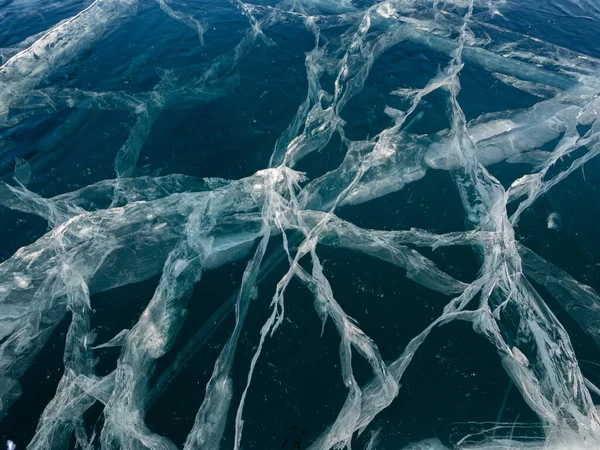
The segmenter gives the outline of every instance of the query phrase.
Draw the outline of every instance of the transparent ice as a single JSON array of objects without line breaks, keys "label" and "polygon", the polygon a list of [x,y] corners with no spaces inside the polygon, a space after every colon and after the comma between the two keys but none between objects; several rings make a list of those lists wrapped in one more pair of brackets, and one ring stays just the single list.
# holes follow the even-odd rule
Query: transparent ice
[{"label": "transparent ice", "polygon": [[[52,400],[46,405],[28,449],[67,449],[73,438],[81,449],[177,449],[171,440],[152,431],[144,422],[147,409],[175,379],[192,354],[210,340],[211,327],[222,326],[224,316],[233,313],[236,321],[217,358],[183,449],[219,450],[228,421],[234,421],[233,448],[244,449],[245,405],[267,342],[280,328],[286,316],[286,292],[292,280],[300,282],[314,297],[314,313],[339,333],[339,369],[348,394],[335,419],[307,449],[347,449],[354,441],[397,398],[405,371],[432,331],[456,320],[471,323],[473,332],[490,341],[507,375],[543,426],[544,437],[521,439],[518,430],[501,436],[494,431],[511,427],[507,423],[490,424],[483,436],[466,436],[451,443],[457,449],[600,449],[600,418],[594,402],[600,389],[582,375],[569,335],[530,282],[542,285],[600,348],[600,294],[517,241],[514,230],[526,209],[600,152],[600,60],[485,23],[511,5],[495,0],[387,0],[365,6],[342,0],[283,0],[275,5],[231,0],[231,4],[248,23],[237,44],[189,77],[172,70],[159,71],[160,81],[149,92],[99,91],[44,85],[46,79],[103,39],[113,29],[136,19],[137,0],[95,0],[74,16],[0,53],[0,118],[3,128],[17,125],[30,114],[66,108],[130,112],[132,118],[129,136],[116,153],[115,177],[46,199],[27,188],[37,175],[23,158],[15,162],[13,182],[0,184],[0,201],[4,206],[46,219],[50,231],[0,264],[0,419],[27,389],[19,382],[64,317],[71,317],[63,351],[64,372]],[[173,174],[136,176],[142,148],[163,110],[188,108],[223,99],[241,82],[236,67],[256,49],[277,45],[269,35],[274,26],[299,26],[314,35],[314,48],[305,55],[307,95],[272,150],[269,166],[245,178],[232,180]],[[383,360],[378,346],[344,310],[344,300],[333,290],[319,255],[322,246],[347,249],[396,265],[399,274],[447,297],[443,313],[412,339],[393,361]],[[468,226],[445,235],[415,228],[387,231],[362,228],[336,215],[342,206],[365,204],[429,176],[432,170],[448,171],[458,191]],[[448,60],[424,86],[398,87],[388,98],[403,99],[406,109],[384,108],[391,125],[364,141],[351,140],[341,111],[361,92],[375,62],[390,49],[408,44],[446,55]],[[186,317],[185,313],[193,288],[202,288],[202,274],[241,259],[246,265],[237,290],[174,358],[174,364],[154,378],[157,360],[170,351]],[[93,342],[91,295],[159,276],[158,286],[134,325],[107,342]],[[486,113],[468,121],[459,102],[464,67],[475,67],[509,86],[535,96],[538,103],[525,109]],[[419,249],[467,246],[477,253],[480,269],[474,281],[460,281],[442,270]],[[231,373],[249,308],[268,308],[269,315],[260,332],[243,383]],[[184,1],[156,0],[167,21],[179,22],[197,34],[199,46],[211,39],[210,17],[197,17],[186,11]],[[422,117],[418,106],[434,93],[444,98],[448,127],[428,134],[411,133]],[[346,153],[338,167],[312,179],[297,170],[299,162],[310,156],[322,158],[335,136]],[[492,164],[527,164],[528,172],[505,188],[486,168]],[[121,348],[114,371],[102,376],[95,372],[95,350],[108,347]],[[91,434],[82,418],[86,410],[101,403],[104,417],[101,428]],[[372,380],[365,384],[356,381],[352,361],[361,358],[372,368]],[[600,8],[590,0],[572,0],[592,20],[600,20]],[[449,448],[434,437],[404,448],[439,450]],[[286,268],[276,285],[262,284],[275,267]],[[259,287],[271,297],[270,305],[255,301]],[[559,215],[548,216],[548,228],[560,227]],[[377,449],[378,432],[374,432],[366,448]],[[569,155],[576,155],[568,165],[560,165]],[[0,152],[12,144],[0,140]]]}]

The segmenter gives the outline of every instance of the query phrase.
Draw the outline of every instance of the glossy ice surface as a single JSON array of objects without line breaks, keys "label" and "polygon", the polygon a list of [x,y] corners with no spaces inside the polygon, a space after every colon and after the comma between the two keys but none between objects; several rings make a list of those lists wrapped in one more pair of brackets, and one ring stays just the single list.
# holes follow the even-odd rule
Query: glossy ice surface
[{"label": "glossy ice surface", "polygon": [[592,0],[383,0],[192,1],[188,0],[0,0],[0,437],[7,449],[197,450],[238,449],[478,449],[600,449],[600,294],[600,166],[595,158],[600,152],[600,7]]}]

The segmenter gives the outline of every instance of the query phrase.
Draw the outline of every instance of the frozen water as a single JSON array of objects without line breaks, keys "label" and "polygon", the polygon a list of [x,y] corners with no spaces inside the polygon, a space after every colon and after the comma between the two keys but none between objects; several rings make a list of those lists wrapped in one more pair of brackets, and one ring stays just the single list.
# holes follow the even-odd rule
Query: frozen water
[{"label": "frozen water", "polygon": [[[600,342],[600,298],[593,281],[534,248],[537,233],[548,237],[541,249],[556,246],[580,224],[565,205],[539,206],[569,182],[568,199],[579,199],[596,182],[591,208],[598,208],[597,176],[589,183],[584,171],[600,152],[600,61],[577,46],[524,33],[519,21],[533,21],[548,8],[572,23],[598,30],[600,9],[589,1],[544,2],[538,9],[492,0],[385,0],[378,2],[323,0],[286,0],[276,3],[97,0],[90,2],[56,2],[54,12],[80,8],[72,17],[54,16],[48,30],[12,37],[0,52],[0,159],[10,172],[0,183],[0,214],[10,220],[44,224],[44,232],[24,234],[28,241],[0,263],[0,420],[31,420],[28,442],[6,440],[6,448],[134,450],[249,448],[370,449],[600,449],[599,390],[594,370]],[[417,405],[436,410],[436,400],[410,399],[411,371],[430,355],[433,338],[462,322],[495,359],[497,376],[509,383],[494,422],[471,409],[471,429],[459,436],[431,436],[385,415],[398,407],[419,418]],[[328,355],[322,377],[306,379],[305,394],[332,382],[331,398],[314,397],[309,403],[314,412],[335,407],[309,431],[295,425],[282,444],[251,436],[279,433],[289,420],[272,426],[252,416],[258,408],[277,411],[278,397],[300,397],[271,358],[277,341],[293,345],[294,312],[317,317],[301,335],[321,335],[337,344],[337,356]],[[330,269],[345,253],[352,253],[357,266],[384,263],[392,275],[368,281],[381,287],[397,282],[409,287],[386,298],[394,327],[410,331],[408,339],[389,342],[361,310],[381,307],[346,275],[343,288]],[[184,393],[194,412],[182,420],[176,407],[159,417],[177,419],[172,432],[160,432],[150,411],[175,391]],[[58,377],[46,399],[32,384],[31,374],[59,348],[63,355]],[[437,300],[425,323],[417,313],[396,311],[392,300],[417,308],[423,302],[414,292]],[[433,225],[425,229],[420,215],[393,218],[423,192],[431,197],[418,207]],[[301,353],[287,355],[297,373],[307,369],[316,350],[302,344]],[[0,13],[22,21],[30,2],[0,2]],[[72,182],[72,172],[92,159],[102,174]],[[229,154],[213,116],[228,122],[236,151]],[[121,305],[128,320],[99,314],[108,298]],[[203,163],[177,162],[179,137]],[[505,420],[508,399],[520,395],[521,408],[512,423]],[[434,385],[453,392],[451,371],[434,374]],[[69,145],[89,144],[68,155],[70,170],[57,163]],[[152,283],[154,292],[141,302],[135,291]],[[26,413],[14,413],[35,395],[41,399]],[[177,131],[190,122],[205,135]],[[276,116],[275,126],[259,124],[266,113]],[[450,191],[455,203],[434,207]],[[283,96],[268,103],[271,89]],[[477,265],[470,279],[462,268]],[[593,261],[599,249],[584,249]],[[461,353],[472,351],[468,339]]]}]

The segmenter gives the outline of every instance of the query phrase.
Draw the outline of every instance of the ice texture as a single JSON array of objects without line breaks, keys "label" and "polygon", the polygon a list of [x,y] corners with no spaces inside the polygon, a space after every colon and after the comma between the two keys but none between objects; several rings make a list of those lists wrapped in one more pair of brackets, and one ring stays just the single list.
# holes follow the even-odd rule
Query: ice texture
[{"label": "ice texture", "polygon": [[[501,15],[505,2],[465,0],[455,1],[387,0],[368,4],[330,0],[286,0],[271,5],[231,1],[232,10],[243,17],[246,28],[235,45],[191,76],[173,69],[158,71],[159,81],[147,92],[108,91],[44,85],[45,79],[96,44],[128,15],[134,22],[137,0],[95,0],[78,14],[3,51],[0,69],[0,120],[6,129],[26,119],[26,113],[43,114],[65,109],[125,111],[131,122],[128,137],[115,152],[115,177],[45,199],[29,187],[39,174],[25,159],[16,158],[11,182],[0,184],[0,204],[47,220],[48,232],[0,263],[0,420],[27,387],[19,382],[63,318],[70,317],[63,357],[64,372],[52,399],[46,404],[28,449],[68,449],[73,439],[80,448],[110,450],[175,450],[176,444],[147,427],[146,412],[230,315],[234,323],[214,363],[194,420],[183,446],[183,450],[218,450],[227,428],[232,430],[233,449],[244,448],[245,405],[268,340],[279,332],[286,316],[286,291],[294,279],[314,298],[313,308],[324,328],[328,322],[339,335],[339,372],[347,393],[336,417],[307,448],[318,450],[347,448],[398,397],[407,368],[433,330],[455,320],[465,321],[491,345],[512,383],[543,426],[544,437],[524,440],[512,435],[496,436],[494,423],[483,437],[466,436],[450,444],[435,438],[395,446],[413,450],[472,449],[600,449],[600,418],[594,401],[600,390],[582,374],[568,333],[535,288],[541,285],[600,350],[600,294],[520,242],[514,231],[525,212],[544,194],[600,153],[600,105],[599,60],[485,23],[491,14]],[[153,128],[165,110],[198,108],[229,95],[239,83],[238,65],[254,50],[276,45],[269,31],[276,25],[301,27],[314,37],[314,46],[305,56],[307,94],[275,144],[267,167],[242,179],[202,178],[180,174],[136,176],[140,155]],[[324,247],[347,250],[391,264],[399,274],[447,299],[443,311],[391,360],[384,360],[378,345],[344,309],[344,300],[334,290],[319,252]],[[338,213],[345,206],[359,207],[428,177],[431,170],[447,171],[459,195],[467,227],[443,234],[417,228],[382,230],[359,227]],[[445,57],[436,74],[422,86],[399,86],[386,97],[390,126],[363,140],[350,140],[343,110],[361,93],[376,61],[393,48],[407,44]],[[171,351],[186,318],[186,307],[194,289],[202,289],[202,274],[237,261],[246,264],[237,289],[196,331],[162,372],[156,373],[157,361]],[[90,322],[93,295],[156,277],[160,276],[153,295],[131,328],[122,330],[107,342],[95,342]],[[468,121],[460,101],[462,71],[468,66],[487,73],[494,79],[537,99],[531,107],[506,111],[490,111]],[[440,269],[424,250],[461,246],[474,249],[480,268],[474,281],[460,280]],[[269,305],[255,301],[254,308],[266,310],[265,321],[255,339],[243,381],[231,375],[250,308],[259,288],[272,299]],[[180,22],[198,35],[200,46],[212,38],[205,20],[185,11],[183,2],[156,0],[165,20]],[[434,94],[444,99],[447,128],[422,134],[411,132],[424,116],[419,107]],[[310,178],[298,170],[303,160],[321,157],[335,137],[344,153],[338,167]],[[496,164],[520,164],[528,171],[505,187],[487,168]],[[121,353],[109,375],[96,374],[95,351],[117,347]],[[99,403],[104,411],[102,425],[93,434],[84,423],[84,413]],[[371,370],[371,380],[358,382],[352,360],[362,358]],[[572,3],[597,20],[600,12],[595,3],[581,0]],[[547,219],[547,227],[558,231],[561,217],[553,212]],[[284,273],[275,285],[264,285],[277,267]],[[369,450],[378,448],[379,430],[366,443]],[[535,55],[519,49],[527,41],[539,48]],[[10,141],[1,140],[0,153],[11,148]]]}]

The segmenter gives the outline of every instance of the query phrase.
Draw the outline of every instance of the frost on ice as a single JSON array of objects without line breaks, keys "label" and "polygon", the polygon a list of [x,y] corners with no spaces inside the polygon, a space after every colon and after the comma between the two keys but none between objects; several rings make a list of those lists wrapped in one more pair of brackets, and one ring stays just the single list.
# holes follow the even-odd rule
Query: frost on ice
[{"label": "frost on ice", "polygon": [[[193,423],[181,449],[217,450],[229,428],[233,449],[244,449],[245,407],[269,340],[285,330],[287,289],[294,280],[314,298],[313,314],[339,334],[339,360],[334,361],[347,392],[333,421],[322,428],[306,449],[347,448],[365,429],[373,433],[365,448],[377,449],[380,431],[370,429],[373,421],[396,400],[403,387],[403,375],[432,331],[453,321],[465,321],[493,347],[504,371],[541,424],[545,435],[525,440],[504,423],[490,424],[485,432],[443,444],[437,437],[414,443],[399,442],[395,448],[420,449],[600,449],[600,418],[595,404],[600,390],[582,374],[569,335],[532,284],[540,285],[600,347],[600,296],[593,289],[527,248],[515,235],[515,227],[534,202],[600,153],[600,105],[599,60],[485,23],[508,7],[505,2],[392,0],[368,4],[329,0],[284,0],[275,5],[231,0],[232,14],[240,14],[248,27],[234,46],[190,74],[158,69],[159,81],[151,91],[132,93],[122,89],[96,91],[45,83],[51,76],[93,47],[126,21],[136,21],[137,0],[95,0],[75,15],[1,53],[7,57],[0,69],[0,117],[2,129],[17,125],[31,114],[65,109],[124,111],[130,115],[129,135],[116,152],[115,177],[46,199],[27,187],[36,179],[36,168],[17,158],[12,179],[0,185],[0,202],[6,207],[42,217],[50,230],[0,264],[0,417],[4,417],[27,388],[19,381],[36,358],[42,357],[52,332],[66,316],[71,321],[64,339],[63,376],[39,418],[33,440],[18,447],[33,449],[66,449],[74,442],[83,449],[177,449],[175,443],[146,426],[146,413],[193,355],[231,313],[234,323],[214,362]],[[202,178],[177,174],[136,176],[142,149],[164,110],[195,108],[227,96],[243,81],[236,68],[253,53],[278,44],[268,35],[275,26],[296,27],[314,36],[314,48],[305,55],[307,94],[275,144],[268,166],[242,179]],[[390,263],[399,274],[447,298],[443,312],[419,333],[391,360],[383,360],[379,346],[345,310],[345,299],[334,290],[319,252],[325,247],[348,250]],[[459,194],[467,227],[443,235],[416,228],[382,230],[362,228],[337,214],[345,205],[360,207],[430,175],[431,170],[447,171]],[[366,140],[352,140],[342,111],[362,90],[376,61],[394,48],[407,45],[446,56],[436,75],[422,86],[396,86],[384,108],[391,124]],[[237,290],[175,355],[169,368],[157,372],[157,361],[170,352],[186,319],[186,309],[194,289],[202,289],[202,274],[238,261],[246,264]],[[132,325],[106,342],[95,342],[91,321],[94,295],[155,277],[159,277],[154,293]],[[472,67],[537,99],[535,105],[518,110],[490,111],[468,121],[459,100],[464,67]],[[427,255],[431,249],[470,246],[478,256],[479,272],[473,281],[461,281],[438,267]],[[156,0],[164,20],[189,28],[204,46],[212,39],[208,19],[186,12],[183,2]],[[251,307],[266,310],[265,321],[257,335],[242,379],[232,373]],[[432,95],[443,97],[447,128],[421,134],[412,131],[424,116],[418,107]],[[311,178],[298,169],[306,158],[324,158],[334,138],[345,152],[338,167]],[[505,186],[487,170],[494,164],[522,164],[528,170]],[[115,347],[121,353],[109,374],[96,373],[96,350]],[[354,359],[362,359],[371,370],[371,381],[359,381],[354,371]],[[102,407],[102,425],[91,428],[83,420],[88,409]],[[597,5],[583,1],[574,3],[594,21],[600,16]],[[547,216],[547,229],[561,229],[561,217],[554,212]],[[277,283],[265,283],[272,273],[282,274]],[[270,303],[254,301],[259,293],[271,297]],[[0,153],[11,148],[10,141],[0,141]]]}]

